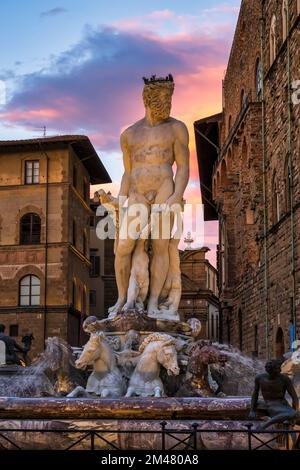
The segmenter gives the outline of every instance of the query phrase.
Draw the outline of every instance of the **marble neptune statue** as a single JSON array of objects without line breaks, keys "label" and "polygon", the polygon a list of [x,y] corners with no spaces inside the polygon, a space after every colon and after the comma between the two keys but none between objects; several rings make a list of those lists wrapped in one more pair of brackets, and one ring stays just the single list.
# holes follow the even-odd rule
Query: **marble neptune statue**
[{"label": "marble neptune statue", "polygon": [[[127,209],[126,225],[120,218],[115,243],[115,269],[118,292],[118,299],[115,305],[109,309],[110,318],[122,312],[134,309],[140,311],[146,309],[149,316],[157,318],[176,319],[181,293],[181,282],[178,246],[180,236],[174,236],[176,207],[183,208],[183,197],[189,178],[189,137],[186,124],[170,116],[174,83],[172,74],[164,78],[153,76],[149,79],[144,78],[143,98],[146,116],[129,127],[121,134],[121,147],[123,154],[124,170],[118,199],[101,191],[98,194],[102,203],[109,202],[119,207],[119,218],[126,199]],[[138,236],[133,236],[128,228],[136,213],[135,207],[142,207],[143,214],[137,227]],[[176,167],[175,175],[173,171],[174,163]]]}]

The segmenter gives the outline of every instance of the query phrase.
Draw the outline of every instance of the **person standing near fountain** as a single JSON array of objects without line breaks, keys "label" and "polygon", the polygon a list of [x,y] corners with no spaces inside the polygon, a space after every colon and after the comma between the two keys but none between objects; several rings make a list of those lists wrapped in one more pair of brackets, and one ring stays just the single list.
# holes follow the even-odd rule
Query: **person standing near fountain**
[{"label": "person standing near fountain", "polygon": [[5,344],[6,354],[6,364],[10,364],[21,365],[21,361],[18,356],[16,351],[23,352],[21,353],[25,353],[28,351],[24,348],[23,348],[17,344],[15,340],[14,340],[9,336],[5,334],[5,325],[1,324],[0,325],[0,341],[1,341]]},{"label": "person standing near fountain", "polygon": [[[161,315],[158,304],[169,270],[169,246],[173,224],[167,221],[168,213],[174,205],[182,205],[184,192],[189,181],[189,138],[188,131],[184,123],[170,116],[174,82],[171,74],[164,78],[159,78],[154,75],[149,79],[144,78],[143,98],[145,107],[145,117],[134,124],[124,131],[121,136],[121,147],[123,152],[124,166],[125,171],[122,179],[120,191],[117,200],[128,199],[128,210],[135,205],[144,205],[147,220],[144,225],[139,228],[141,232],[149,222],[151,210],[155,204],[159,220],[159,236],[153,237],[153,229],[151,234],[152,256],[150,271],[150,289],[147,310],[149,316]],[[127,294],[132,265],[132,256],[137,242],[125,228],[125,237],[119,237],[116,244],[115,271],[118,290],[118,302],[109,309],[110,318],[127,309]],[[162,236],[161,228],[165,221],[168,226],[168,233]],[[176,163],[177,169],[175,178],[171,167]],[[121,233],[124,226],[120,226]]]}]

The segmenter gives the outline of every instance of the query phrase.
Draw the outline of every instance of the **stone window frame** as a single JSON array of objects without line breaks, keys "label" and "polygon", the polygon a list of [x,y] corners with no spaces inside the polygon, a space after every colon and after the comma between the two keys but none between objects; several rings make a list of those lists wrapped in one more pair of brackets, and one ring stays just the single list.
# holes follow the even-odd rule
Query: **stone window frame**
[{"label": "stone window frame", "polygon": [[226,159],[224,158],[221,163],[221,188],[224,189],[228,189],[228,182],[229,184],[228,177],[228,169]]},{"label": "stone window frame", "polygon": [[[19,306],[22,307],[39,307],[41,302],[41,280],[39,277],[34,274],[28,274],[24,276],[19,280]],[[22,291],[22,287],[28,287],[28,295],[23,294]],[[23,297],[28,297],[29,301],[29,303],[22,303],[22,298],[25,298]],[[37,290],[34,288],[38,288],[38,293],[34,293],[33,290]],[[33,298],[37,298],[37,303],[33,302]],[[25,279],[27,281],[28,279],[29,284],[24,284]],[[37,279],[38,283],[35,283]]]},{"label": "stone window frame", "polygon": [[21,228],[20,223],[23,216],[29,213],[33,213],[38,214],[41,220],[41,224],[40,241],[39,245],[45,243],[45,237],[46,219],[44,213],[42,209],[34,205],[28,205],[20,209],[16,218],[16,223],[15,244],[17,245],[21,245],[20,242],[20,230]]},{"label": "stone window frame", "polygon": [[[19,244],[22,245],[39,245],[41,242],[41,233],[42,223],[40,215],[35,212],[27,212],[27,213],[23,215],[20,219],[20,231]],[[30,228],[30,236],[28,240],[26,240],[26,238],[24,230],[24,221],[25,217],[29,217],[30,218],[29,222]],[[33,231],[34,227],[34,225],[38,225],[38,230],[35,232]],[[34,218],[39,218],[35,222]]]},{"label": "stone window frame", "polygon": [[[36,185],[40,184],[40,159],[36,158],[26,158],[24,161],[24,184],[27,185]],[[27,176],[28,178],[27,171],[28,164],[32,164],[32,168],[31,173],[32,171],[31,178],[31,182],[28,181]],[[35,176],[34,172],[35,170],[35,164],[37,164],[38,162],[38,177],[37,181],[34,180]]]},{"label": "stone window frame", "polygon": [[277,53],[277,35],[276,33],[277,19],[275,14],[274,13],[271,20],[270,29],[269,39],[270,45],[269,43],[270,52],[269,56],[270,62],[270,66],[272,65],[275,60]]},{"label": "stone window frame", "polygon": [[[263,78],[262,65],[260,57],[257,57],[256,61],[255,70],[255,89],[256,97],[258,101],[261,101],[262,97],[263,83]],[[258,74],[258,71],[260,71],[260,74]],[[260,87],[259,85],[260,82]]]}]

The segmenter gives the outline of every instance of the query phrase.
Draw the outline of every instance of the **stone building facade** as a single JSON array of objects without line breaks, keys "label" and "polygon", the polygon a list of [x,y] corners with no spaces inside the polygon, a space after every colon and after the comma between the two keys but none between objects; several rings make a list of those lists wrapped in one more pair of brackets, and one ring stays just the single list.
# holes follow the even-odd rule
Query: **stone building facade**
[{"label": "stone building facade", "polygon": [[202,326],[201,337],[206,339],[219,340],[219,305],[217,279],[217,271],[209,262],[205,257],[209,249],[204,247],[200,249],[186,249],[180,251],[180,261],[182,284],[182,294],[179,308],[179,312],[182,319],[186,321],[190,318],[198,318],[201,322]]},{"label": "stone building facade", "polygon": [[33,333],[35,339],[32,346],[32,356],[43,350],[46,338],[50,336],[60,336],[76,347],[80,342],[80,327],[83,317],[89,314],[89,273],[90,265],[89,254],[90,200],[90,184],[109,183],[110,179],[88,137],[72,135],[17,141],[0,141],[0,322],[5,324],[7,333],[13,335],[18,342],[27,333]]},{"label": "stone building facade", "polygon": [[243,0],[223,85],[223,111],[218,115],[202,119],[195,123],[196,141],[206,220],[219,219],[219,235],[218,262],[223,340],[233,344],[249,354],[262,357],[281,357],[299,336],[300,328],[300,188],[299,184],[300,158],[300,2],[296,0]]},{"label": "stone building facade", "polygon": [[99,206],[99,202],[91,201],[91,208],[94,214],[91,216],[90,233],[90,259],[91,263],[90,274],[90,314],[99,318],[103,318],[107,316],[108,308],[112,306],[116,303],[118,296],[114,266],[114,240],[108,238],[102,241],[97,235],[97,226],[101,220],[105,215],[101,216],[97,215],[97,209]]}]

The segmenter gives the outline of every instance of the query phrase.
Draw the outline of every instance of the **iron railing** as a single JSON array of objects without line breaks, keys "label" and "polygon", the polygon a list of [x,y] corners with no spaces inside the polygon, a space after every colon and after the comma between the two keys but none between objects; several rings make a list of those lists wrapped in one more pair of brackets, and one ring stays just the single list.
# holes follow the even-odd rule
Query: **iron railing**
[{"label": "iron railing", "polygon": [[[118,436],[138,434],[138,435],[161,435],[155,446],[155,450],[169,451],[178,450],[178,447],[183,445],[180,450],[199,451],[207,450],[203,444],[202,436],[206,434],[218,433],[218,435],[230,433],[235,434],[241,434],[245,436],[247,444],[245,450],[252,451],[261,450],[300,450],[300,430],[295,430],[286,425],[284,429],[261,430],[253,429],[253,424],[249,424],[245,425],[244,429],[221,429],[216,428],[204,429],[200,429],[197,423],[192,424],[191,429],[173,429],[167,427],[167,421],[159,422],[161,430],[103,429],[36,429],[20,428],[16,429],[8,428],[0,428],[0,441],[4,450],[25,450],[20,443],[21,439],[16,442],[9,435],[15,433],[28,433],[41,434],[54,433],[68,435],[68,440],[72,434],[78,436],[64,448],[58,449],[66,451],[73,449],[84,441],[87,441],[84,449],[92,451],[97,450],[97,439],[106,445],[106,449],[119,450],[127,450],[108,440],[107,435],[114,434]],[[175,441],[175,444],[168,446],[167,441],[168,437]],[[3,443],[9,444],[7,449]],[[263,439],[267,436],[266,440]]]}]

